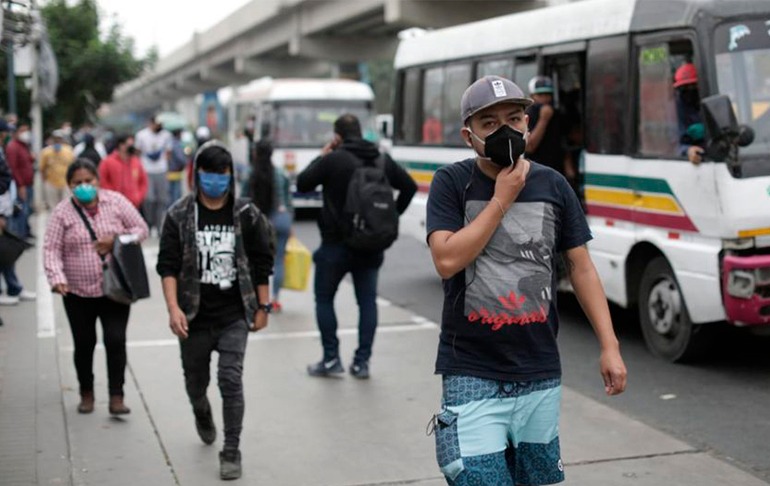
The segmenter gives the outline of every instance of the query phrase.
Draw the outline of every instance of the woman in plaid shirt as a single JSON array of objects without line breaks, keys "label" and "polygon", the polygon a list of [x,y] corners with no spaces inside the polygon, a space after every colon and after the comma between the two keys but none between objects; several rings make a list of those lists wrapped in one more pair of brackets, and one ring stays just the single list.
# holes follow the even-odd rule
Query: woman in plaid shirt
[{"label": "woman in plaid shirt", "polygon": [[[93,354],[96,343],[96,319],[100,319],[103,330],[104,346],[106,350],[110,401],[109,412],[114,415],[131,412],[123,403],[124,374],[126,363],[126,329],[131,306],[112,301],[103,295],[102,288],[103,272],[101,254],[110,257],[116,235],[133,234],[143,241],[148,235],[148,227],[135,207],[120,193],[99,189],[98,171],[92,162],[86,159],[78,159],[67,170],[66,181],[73,195],[56,205],[48,222],[44,243],[44,265],[47,278],[53,292],[61,294],[73,337],[75,349],[74,358],[80,389],[81,401],[78,407],[79,413],[91,413],[94,407],[93,374]],[[78,209],[83,211],[97,237],[97,241],[93,241]]]}]

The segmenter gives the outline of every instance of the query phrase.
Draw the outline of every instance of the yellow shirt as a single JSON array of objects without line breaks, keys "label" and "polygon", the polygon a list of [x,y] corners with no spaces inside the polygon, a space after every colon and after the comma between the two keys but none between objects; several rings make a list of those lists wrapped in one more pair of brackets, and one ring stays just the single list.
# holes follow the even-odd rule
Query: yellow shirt
[{"label": "yellow shirt", "polygon": [[40,171],[45,182],[58,189],[66,187],[66,173],[69,166],[75,159],[73,151],[71,146],[67,144],[62,144],[58,152],[53,145],[48,146],[41,150],[39,164]]}]

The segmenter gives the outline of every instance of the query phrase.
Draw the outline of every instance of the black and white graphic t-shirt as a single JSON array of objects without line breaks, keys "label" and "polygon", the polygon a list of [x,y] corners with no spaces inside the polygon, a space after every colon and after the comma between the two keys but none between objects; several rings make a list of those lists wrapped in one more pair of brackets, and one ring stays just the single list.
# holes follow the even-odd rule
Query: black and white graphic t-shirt
[{"label": "black and white graphic t-shirt", "polygon": [[[530,380],[560,377],[561,369],[557,344],[558,316],[556,309],[556,266],[554,259],[562,252],[584,244],[592,238],[578,199],[566,180],[554,170],[533,162],[525,186],[481,254],[463,271],[443,282],[445,295],[436,369],[437,374],[461,374],[500,380]],[[483,174],[473,158],[441,168],[436,174],[431,185],[427,209],[427,235],[439,230],[458,231],[471,222],[489,203],[494,193],[495,181]]]},{"label": "black and white graphic t-shirt", "polygon": [[201,287],[201,298],[199,312],[194,321],[222,324],[228,324],[236,320],[244,318],[244,309],[238,285],[237,266],[235,260],[235,235],[233,219],[233,207],[232,202],[218,210],[210,210],[198,202],[198,228],[196,234],[196,244],[198,252],[199,275]]}]

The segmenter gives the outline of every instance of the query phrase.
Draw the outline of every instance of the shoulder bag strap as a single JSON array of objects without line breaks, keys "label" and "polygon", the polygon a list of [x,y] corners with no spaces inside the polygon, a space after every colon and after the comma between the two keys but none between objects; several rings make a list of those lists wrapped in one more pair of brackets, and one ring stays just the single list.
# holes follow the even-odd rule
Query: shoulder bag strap
[{"label": "shoulder bag strap", "polygon": [[[71,203],[84,223],[86,227],[92,240],[96,242],[98,239],[89,221],[82,208],[76,203],[75,203],[74,199],[71,199]],[[103,262],[105,261],[105,255],[99,254],[100,257]]]}]

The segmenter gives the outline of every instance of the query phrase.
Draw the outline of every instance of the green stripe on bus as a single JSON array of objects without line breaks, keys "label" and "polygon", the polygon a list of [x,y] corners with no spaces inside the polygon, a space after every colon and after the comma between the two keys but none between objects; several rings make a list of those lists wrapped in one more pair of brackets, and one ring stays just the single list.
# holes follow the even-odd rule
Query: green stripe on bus
[{"label": "green stripe on bus", "polygon": [[585,182],[588,185],[601,186],[632,190],[655,193],[661,193],[674,195],[667,181],[660,179],[647,178],[610,174],[588,173],[587,172]]},{"label": "green stripe on bus", "polygon": [[448,164],[440,163],[428,162],[406,161],[400,160],[399,162],[405,169],[428,171],[433,172]]}]

